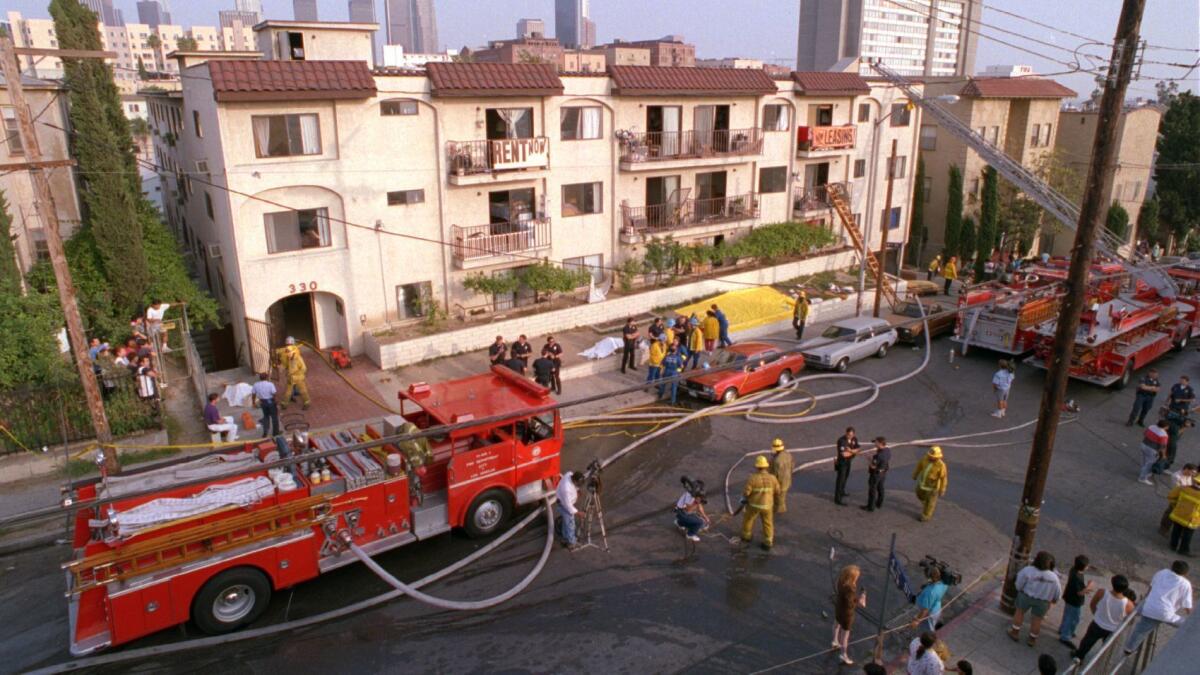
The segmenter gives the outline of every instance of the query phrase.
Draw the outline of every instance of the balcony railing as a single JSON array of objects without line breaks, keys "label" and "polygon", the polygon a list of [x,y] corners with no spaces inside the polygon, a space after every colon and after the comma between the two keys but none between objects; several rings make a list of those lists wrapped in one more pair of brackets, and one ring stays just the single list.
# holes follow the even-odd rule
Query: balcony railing
[{"label": "balcony railing", "polygon": [[797,128],[797,149],[801,151],[813,151],[843,149],[851,149],[855,147],[857,127],[853,125],[845,125],[843,126],[802,126]]},{"label": "balcony railing", "polygon": [[507,222],[465,227],[456,225],[452,226],[453,256],[458,265],[503,254],[518,253],[549,247],[551,243],[551,225],[549,217],[518,222]]},{"label": "balcony railing", "polygon": [[634,207],[622,205],[623,231],[628,234],[653,234],[697,226],[757,218],[759,214],[759,195],[755,193],[711,199],[688,199],[675,204],[663,204]]},{"label": "balcony railing", "polygon": [[798,187],[794,189],[792,203],[793,212],[798,213],[808,212],[832,208],[832,203],[829,198],[828,184],[809,187]]},{"label": "balcony railing", "polygon": [[728,156],[760,155],[763,147],[763,132],[757,128],[728,130],[663,132],[625,132],[621,138],[621,162],[648,162]]},{"label": "balcony railing", "polygon": [[450,173],[455,176],[485,174],[502,171],[536,168],[546,168],[548,164],[548,138],[544,136],[526,138],[470,141],[448,141],[447,146],[447,159]]}]

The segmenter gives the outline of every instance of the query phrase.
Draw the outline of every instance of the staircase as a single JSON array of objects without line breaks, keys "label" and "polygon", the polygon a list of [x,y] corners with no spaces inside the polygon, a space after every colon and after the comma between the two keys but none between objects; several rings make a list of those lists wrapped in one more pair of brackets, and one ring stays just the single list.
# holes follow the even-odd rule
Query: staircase
[{"label": "staircase", "polygon": [[214,357],[210,337],[207,330],[201,330],[188,333],[194,345],[206,372],[213,372],[216,370]]},{"label": "staircase", "polygon": [[883,272],[877,258],[872,250],[865,245],[863,238],[856,224],[848,203],[848,197],[843,184],[827,184],[827,193],[829,201],[839,216],[845,230],[849,234],[854,247],[862,253],[862,262],[876,281],[877,292],[881,292],[892,308],[899,302],[895,290]]}]

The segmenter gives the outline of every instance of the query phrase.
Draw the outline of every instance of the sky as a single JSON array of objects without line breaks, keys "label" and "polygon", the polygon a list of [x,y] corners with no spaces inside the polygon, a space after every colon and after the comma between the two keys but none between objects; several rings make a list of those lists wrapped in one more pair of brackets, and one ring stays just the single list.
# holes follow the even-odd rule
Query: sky
[{"label": "sky", "polygon": [[[794,66],[799,0],[591,0],[591,17],[596,22],[598,41],[645,39],[676,33],[696,45],[699,58],[741,56]],[[994,11],[991,6],[1102,42],[1111,42],[1121,5],[1120,0],[988,0],[978,31],[1008,43],[980,36],[976,62],[978,70],[993,64],[1030,64],[1040,73],[1060,73],[1071,69],[1072,51],[1085,40]],[[483,46],[489,39],[513,38],[518,18],[544,18],[548,33],[553,34],[553,0],[435,0],[441,47]],[[1195,0],[1148,0],[1142,24],[1142,36],[1151,47],[1145,53],[1145,61],[1194,64],[1200,57],[1200,2]],[[1200,91],[1200,67],[1188,74],[1184,68],[1148,63],[1141,68],[1142,79],[1131,84],[1129,96],[1153,96],[1155,78],[1188,77],[1179,88]],[[218,9],[233,8],[233,0],[173,0],[173,21],[187,25],[216,25]],[[28,16],[47,16],[47,0],[4,0],[5,9],[15,9]],[[347,20],[347,0],[317,0],[322,20]],[[1091,74],[1075,73],[1054,77],[1085,97],[1095,88]],[[292,0],[262,0],[267,18],[292,19]],[[130,22],[136,20],[136,0],[113,0]],[[1092,46],[1083,50],[1107,58],[1111,48]],[[383,17],[382,0],[377,0],[377,16]],[[1192,51],[1161,50],[1156,47],[1180,48]]]}]

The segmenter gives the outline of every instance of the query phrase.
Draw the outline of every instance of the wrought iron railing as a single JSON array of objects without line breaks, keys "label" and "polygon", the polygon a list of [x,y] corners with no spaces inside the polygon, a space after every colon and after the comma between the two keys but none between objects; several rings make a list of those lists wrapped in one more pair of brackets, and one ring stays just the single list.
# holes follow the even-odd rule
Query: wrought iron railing
[{"label": "wrought iron railing", "polygon": [[549,218],[542,218],[513,222],[505,222],[474,226],[452,226],[453,256],[457,264],[482,258],[511,253],[516,253],[549,247],[551,243],[551,222]]},{"label": "wrought iron railing", "polygon": [[625,132],[621,137],[621,162],[646,162],[726,156],[740,156],[761,154],[763,146],[763,132],[757,128],[702,131],[695,130],[672,132]]},{"label": "wrought iron railing", "polygon": [[798,187],[793,190],[792,208],[794,212],[800,213],[834,208],[829,196],[829,188],[827,184],[808,187]]},{"label": "wrought iron railing", "polygon": [[466,141],[448,141],[447,146],[447,162],[451,175],[469,175],[484,174],[501,171],[535,168],[544,168],[548,166],[548,138],[544,136],[526,138]]},{"label": "wrought iron railing", "polygon": [[754,193],[710,199],[690,199],[671,204],[660,204],[635,207],[626,205],[622,206],[623,231],[629,234],[654,233],[716,223],[757,218],[759,214],[759,195]]},{"label": "wrought iron railing", "polygon": [[1128,615],[1113,634],[1093,648],[1083,661],[1073,663],[1071,667],[1064,671],[1064,675],[1136,675],[1144,671],[1150,664],[1158,647],[1160,625],[1152,629],[1132,652],[1127,652],[1125,648],[1128,638],[1134,627],[1141,619],[1141,605],[1138,609]]}]

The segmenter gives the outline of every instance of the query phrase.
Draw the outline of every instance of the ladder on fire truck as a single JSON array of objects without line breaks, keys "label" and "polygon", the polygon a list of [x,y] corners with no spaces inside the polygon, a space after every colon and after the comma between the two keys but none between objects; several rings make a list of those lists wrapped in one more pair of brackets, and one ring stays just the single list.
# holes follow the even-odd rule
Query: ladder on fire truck
[{"label": "ladder on fire truck", "polygon": [[[1076,229],[1080,215],[1080,207],[1055,190],[1027,168],[990,143],[951,113],[913,87],[912,83],[888,67],[878,63],[870,63],[871,67],[884,79],[902,91],[943,129],[968,145],[1002,176],[1007,179],[1072,232]],[[1128,243],[1101,226],[1096,244],[1097,251],[1118,260],[1134,278],[1142,280],[1166,297],[1176,297],[1178,288],[1164,271],[1155,267],[1141,266],[1121,253]]]},{"label": "ladder on fire truck", "polygon": [[[67,595],[77,594],[92,588],[175,567],[200,559],[314,526],[327,518],[332,494],[304,498],[263,509],[256,509],[225,519],[200,524],[127,545],[121,545],[63,564],[73,581]],[[188,520],[169,522],[170,528],[177,528]],[[214,511],[197,516],[191,520],[213,517]]]},{"label": "ladder on fire truck", "polygon": [[883,293],[885,299],[894,308],[898,301],[898,297],[893,287],[882,270],[880,264],[873,251],[865,245],[862,235],[858,228],[849,206],[844,186],[836,183],[826,185],[828,199],[842,222],[844,229],[850,236],[852,243],[857,250],[862,252],[861,264],[865,265],[867,269],[876,281],[878,291]]}]

